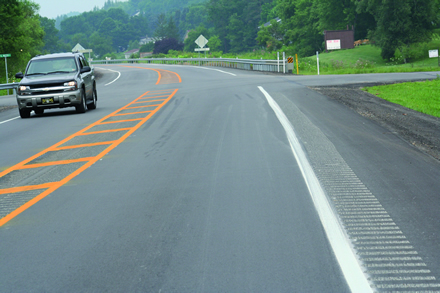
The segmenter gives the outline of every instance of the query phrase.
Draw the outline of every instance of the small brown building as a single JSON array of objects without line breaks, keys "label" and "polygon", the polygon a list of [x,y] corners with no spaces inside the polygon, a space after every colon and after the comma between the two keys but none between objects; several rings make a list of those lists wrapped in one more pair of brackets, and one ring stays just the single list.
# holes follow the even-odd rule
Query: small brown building
[{"label": "small brown building", "polygon": [[[331,47],[333,42],[337,47],[339,42],[340,45],[341,46],[337,49],[350,49],[354,48],[354,31],[353,29],[351,30],[338,30],[330,31],[328,30],[324,31],[324,38],[326,46],[326,51],[330,50],[335,49],[335,47]],[[338,43],[337,41],[338,39],[339,41]]]}]

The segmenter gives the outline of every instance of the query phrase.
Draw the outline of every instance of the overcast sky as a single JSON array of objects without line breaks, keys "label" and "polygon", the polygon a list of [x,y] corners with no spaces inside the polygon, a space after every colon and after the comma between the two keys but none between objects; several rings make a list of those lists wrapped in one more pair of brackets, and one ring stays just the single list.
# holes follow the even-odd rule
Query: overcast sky
[{"label": "overcast sky", "polygon": [[67,0],[31,0],[40,5],[39,15],[50,18],[54,19],[58,16],[72,12],[80,12],[80,13],[88,11],[92,11],[94,7],[102,8],[107,0],[73,0],[75,1]]}]

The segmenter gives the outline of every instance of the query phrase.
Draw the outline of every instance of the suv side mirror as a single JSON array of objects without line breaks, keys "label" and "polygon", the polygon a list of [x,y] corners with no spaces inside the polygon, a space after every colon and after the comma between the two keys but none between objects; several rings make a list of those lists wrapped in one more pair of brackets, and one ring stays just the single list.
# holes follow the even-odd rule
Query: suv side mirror
[{"label": "suv side mirror", "polygon": [[24,76],[22,72],[19,72],[14,76],[19,79],[23,79]]},{"label": "suv side mirror", "polygon": [[80,73],[90,72],[91,71],[91,67],[89,66],[84,66],[80,71]]}]

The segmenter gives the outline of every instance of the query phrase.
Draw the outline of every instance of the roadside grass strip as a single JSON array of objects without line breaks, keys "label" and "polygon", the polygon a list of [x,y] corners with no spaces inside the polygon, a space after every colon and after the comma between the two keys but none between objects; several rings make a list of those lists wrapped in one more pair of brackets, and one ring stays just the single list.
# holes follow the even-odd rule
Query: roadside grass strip
[{"label": "roadside grass strip", "polygon": [[437,117],[440,117],[440,98],[438,94],[440,90],[440,79],[434,79],[436,80],[417,82],[410,82],[387,85],[370,87],[365,88],[366,91],[390,102],[395,103],[422,113]]},{"label": "roadside grass strip", "polygon": [[[68,182],[102,158],[137,130],[173,98],[179,89],[148,91],[130,103],[52,146],[29,158],[5,170],[0,173],[0,227],[30,207]],[[63,156],[57,155],[59,151]]]}]

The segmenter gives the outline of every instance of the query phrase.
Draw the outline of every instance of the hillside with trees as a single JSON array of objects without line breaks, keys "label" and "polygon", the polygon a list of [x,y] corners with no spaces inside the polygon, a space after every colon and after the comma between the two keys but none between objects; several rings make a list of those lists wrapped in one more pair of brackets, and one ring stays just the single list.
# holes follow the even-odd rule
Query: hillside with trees
[{"label": "hillside with trees", "polygon": [[179,0],[154,1],[150,0],[131,0],[123,2],[108,0],[102,9],[67,18],[61,22],[60,37],[63,42],[71,45],[76,42],[94,47],[98,55],[128,49],[128,44],[132,48],[137,40],[146,35],[158,39],[171,38],[181,42],[185,41],[184,50],[194,51],[194,39],[203,33],[210,41],[210,46],[225,53],[239,53],[263,48],[269,51],[281,50],[297,53],[301,56],[308,56],[324,49],[323,34],[324,30],[341,30],[354,27],[356,39],[368,39],[382,49],[382,58],[392,59],[397,49],[404,54],[414,44],[429,41],[432,37],[435,29],[440,27],[439,22],[440,0]]},{"label": "hillside with trees", "polygon": [[[324,50],[323,31],[328,30],[342,30],[353,27],[355,31],[355,39],[367,39],[381,50],[381,56],[386,60],[392,59],[398,51],[404,62],[412,58],[411,50],[419,44],[431,40],[440,26],[440,0],[164,0],[160,1],[150,0],[107,1],[102,9],[95,8],[91,11],[79,14],[68,14],[53,20],[38,16],[39,6],[30,0],[0,0],[0,53],[11,53],[8,63],[11,72],[22,70],[28,60],[37,54],[69,51],[78,43],[87,48],[93,49],[95,58],[102,58],[106,55],[142,47],[139,40],[144,39],[147,43],[140,49],[164,53],[169,49],[193,52],[195,47],[194,41],[201,33],[208,39],[211,52],[237,53],[261,50],[266,52],[283,51],[302,56],[309,56]],[[0,66],[4,67],[4,60],[0,60]],[[153,41],[159,41],[156,47]]]}]

